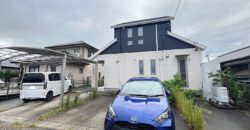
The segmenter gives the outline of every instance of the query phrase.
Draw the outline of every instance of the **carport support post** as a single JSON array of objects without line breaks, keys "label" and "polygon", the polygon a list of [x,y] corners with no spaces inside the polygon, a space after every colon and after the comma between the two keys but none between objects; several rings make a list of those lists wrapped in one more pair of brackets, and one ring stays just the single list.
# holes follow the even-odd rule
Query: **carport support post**
[{"label": "carport support post", "polygon": [[2,68],[2,65],[1,67],[2,61],[0,61],[0,72]]},{"label": "carport support post", "polygon": [[93,70],[93,75],[92,84],[92,88],[96,88],[97,90],[98,84],[98,65],[97,61],[94,65]]},{"label": "carport support post", "polygon": [[62,61],[63,62],[62,67],[61,83],[60,100],[60,107],[63,107],[64,94],[64,90],[65,78],[66,62],[66,58],[67,58],[66,54],[65,54]]}]

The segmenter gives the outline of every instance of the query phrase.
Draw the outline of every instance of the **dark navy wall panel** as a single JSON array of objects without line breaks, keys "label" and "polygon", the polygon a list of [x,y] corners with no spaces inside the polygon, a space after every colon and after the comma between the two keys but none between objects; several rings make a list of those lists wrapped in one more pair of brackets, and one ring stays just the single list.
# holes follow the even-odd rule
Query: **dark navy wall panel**
[{"label": "dark navy wall panel", "polygon": [[[156,50],[156,40],[155,23],[153,24],[148,24],[139,26],[135,26],[122,28],[118,28],[114,29],[114,38],[117,38],[117,42],[102,52],[101,54],[107,54],[126,53],[135,52],[152,51]],[[161,22],[157,23],[158,33],[158,44],[159,50],[179,49],[190,48],[194,48],[194,46],[186,43],[180,40],[168,36],[167,31],[171,31],[171,25],[170,21],[166,22]],[[143,27],[143,35],[142,37],[138,37],[138,27]],[[127,37],[127,31],[130,27],[131,28],[133,33],[132,32],[132,37],[130,38]],[[142,45],[137,43],[139,39],[142,39],[144,43]],[[134,45],[128,45],[128,41],[132,41]]]}]

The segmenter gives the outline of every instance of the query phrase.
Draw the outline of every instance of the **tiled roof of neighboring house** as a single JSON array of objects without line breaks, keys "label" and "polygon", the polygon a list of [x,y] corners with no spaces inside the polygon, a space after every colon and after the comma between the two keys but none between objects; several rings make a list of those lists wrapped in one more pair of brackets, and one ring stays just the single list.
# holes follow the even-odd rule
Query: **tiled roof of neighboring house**
[{"label": "tiled roof of neighboring house", "polygon": [[16,64],[10,63],[10,61],[2,61],[1,65],[2,67],[13,68],[18,68],[20,67]]},{"label": "tiled roof of neighboring house", "polygon": [[[217,57],[220,57],[230,54],[237,52],[238,52],[245,49],[250,48],[250,46],[248,46],[241,48],[227,53],[226,53],[219,56]],[[249,53],[249,55],[250,55],[250,54]]]},{"label": "tiled roof of neighboring house", "polygon": [[249,57],[250,55],[250,46],[246,46],[246,47],[241,48],[227,53],[219,56],[216,58],[212,60],[220,60],[218,61],[222,62],[228,61],[241,58]]},{"label": "tiled roof of neighboring house", "polygon": [[173,20],[175,18],[171,16],[165,16],[163,17],[153,18],[141,20],[136,21],[126,22],[125,23],[117,24],[110,27],[113,28],[118,28],[130,26],[142,25],[143,24],[155,23],[160,22]]},{"label": "tiled roof of neighboring house", "polygon": [[75,47],[84,46],[95,51],[98,51],[98,49],[82,41],[77,41],[68,43],[54,45],[52,46],[48,46],[44,48],[52,49],[55,48],[59,48],[72,47],[72,46]]}]

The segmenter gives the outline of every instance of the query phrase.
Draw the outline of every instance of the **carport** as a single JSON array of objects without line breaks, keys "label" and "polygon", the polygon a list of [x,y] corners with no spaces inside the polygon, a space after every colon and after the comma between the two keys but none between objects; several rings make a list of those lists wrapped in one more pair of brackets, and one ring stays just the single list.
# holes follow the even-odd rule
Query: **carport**
[{"label": "carport", "polygon": [[[72,63],[84,65],[94,64],[92,84],[91,86],[96,89],[98,85],[98,63],[94,61],[89,60],[80,58],[73,55],[67,54],[63,52],[54,51],[54,50],[40,48],[22,47],[2,47],[4,48],[0,48],[0,72],[1,70],[1,62],[6,60],[10,60],[12,62],[20,64],[20,68],[23,69],[22,65],[28,64],[43,65],[62,65],[62,75],[65,75],[66,67],[66,63]],[[61,108],[63,106],[64,88],[64,82],[65,78],[61,78],[60,103]]]}]

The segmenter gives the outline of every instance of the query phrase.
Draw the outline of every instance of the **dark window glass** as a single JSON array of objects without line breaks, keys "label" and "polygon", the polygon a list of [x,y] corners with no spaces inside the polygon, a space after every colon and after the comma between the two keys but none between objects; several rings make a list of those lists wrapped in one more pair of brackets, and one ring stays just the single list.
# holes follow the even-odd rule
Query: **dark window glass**
[{"label": "dark window glass", "polygon": [[56,66],[51,66],[51,72],[56,72]]},{"label": "dark window glass", "polygon": [[60,74],[54,74],[54,79],[55,81],[60,80],[61,80],[61,78]]},{"label": "dark window glass", "polygon": [[179,61],[180,66],[179,64],[180,68],[178,69],[180,69],[180,73],[181,77],[182,80],[186,80],[186,60],[182,59],[180,60]]},{"label": "dark window glass", "polygon": [[143,60],[139,60],[139,73],[140,75],[144,75],[144,64]]},{"label": "dark window glass", "polygon": [[39,73],[34,73],[36,74],[25,74],[23,78],[23,83],[34,83],[43,82],[45,80],[45,76],[43,74]]},{"label": "dark window glass", "polygon": [[149,61],[151,62],[151,74],[154,75],[156,74],[156,61],[154,60]]},{"label": "dark window glass", "polygon": [[29,67],[29,72],[39,72],[39,65],[37,66],[33,66]]},{"label": "dark window glass", "polygon": [[83,74],[83,68],[80,68],[80,74]]}]

